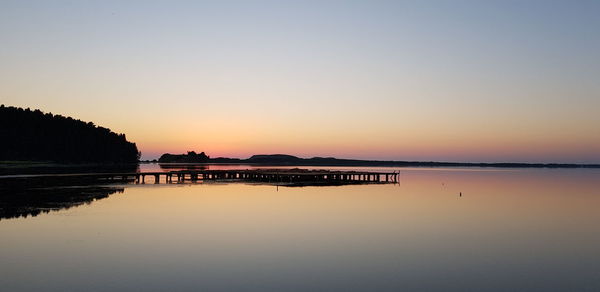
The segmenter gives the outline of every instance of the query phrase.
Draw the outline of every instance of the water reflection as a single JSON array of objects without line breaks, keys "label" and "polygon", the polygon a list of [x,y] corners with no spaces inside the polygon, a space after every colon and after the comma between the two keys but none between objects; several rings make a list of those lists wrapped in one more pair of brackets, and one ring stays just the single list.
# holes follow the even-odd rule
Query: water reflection
[{"label": "water reflection", "polygon": [[123,173],[140,171],[140,164],[116,164],[112,165],[108,164],[70,164],[48,163],[35,163],[0,163],[0,176],[11,175],[26,175],[31,174],[35,175],[40,174],[61,174],[84,173]]},{"label": "water reflection", "polygon": [[34,217],[43,213],[47,213],[64,209],[67,209],[85,204],[89,204],[95,201],[106,198],[115,193],[123,193],[125,188],[109,187],[64,187],[60,188],[57,187],[53,188],[37,188],[22,190],[5,191],[0,197],[0,220],[21,217],[26,218],[29,216]]},{"label": "water reflection", "polygon": [[[206,170],[210,169],[209,165],[205,164],[180,163],[160,163],[158,164],[161,170],[166,170],[170,171],[175,170]],[[145,165],[149,165],[151,164],[147,164]]]},{"label": "water reflection", "polygon": [[295,188],[237,183],[126,185],[123,195],[114,195],[91,204],[63,210],[36,217],[0,221],[0,262],[0,287],[8,291],[61,291],[80,286],[93,291],[129,291],[133,290],[176,291],[600,291],[600,211],[600,170],[467,170],[415,169],[402,171],[401,185],[363,185]]}]

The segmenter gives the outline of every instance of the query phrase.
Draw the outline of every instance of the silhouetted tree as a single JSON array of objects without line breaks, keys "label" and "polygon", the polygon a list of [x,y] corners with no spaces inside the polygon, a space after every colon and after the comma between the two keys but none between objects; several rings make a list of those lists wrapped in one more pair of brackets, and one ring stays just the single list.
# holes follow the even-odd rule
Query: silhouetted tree
[{"label": "silhouetted tree", "polygon": [[40,111],[0,105],[0,160],[43,161],[65,162],[69,163],[90,162],[132,163],[138,161],[141,155],[135,143],[128,142],[124,134],[117,134],[106,128],[97,126],[90,122],[85,122],[71,118]]},{"label": "silhouetted tree", "polygon": [[164,163],[207,163],[210,161],[210,157],[203,152],[198,154],[194,151],[187,151],[187,155],[183,154],[171,154],[167,153],[162,155],[157,162]]}]

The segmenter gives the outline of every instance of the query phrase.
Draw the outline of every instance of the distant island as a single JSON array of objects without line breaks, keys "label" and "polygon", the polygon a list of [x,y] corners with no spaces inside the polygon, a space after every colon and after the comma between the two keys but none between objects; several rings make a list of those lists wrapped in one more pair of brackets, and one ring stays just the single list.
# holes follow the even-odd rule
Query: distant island
[{"label": "distant island", "polygon": [[92,122],[86,122],[68,117],[40,111],[0,105],[0,161],[47,161],[61,163],[137,163],[141,154],[135,143],[127,141],[125,135],[114,133],[110,129],[94,125]]},{"label": "distant island", "polygon": [[160,163],[210,163],[210,158],[203,151],[199,154],[193,151],[190,151],[186,154],[172,154],[166,153],[161,156],[158,161]]},{"label": "distant island", "polygon": [[484,167],[507,168],[600,168],[600,164],[581,164],[547,163],[516,163],[512,162],[496,163],[445,162],[427,161],[392,161],[370,160],[342,159],[331,157],[324,157],[302,158],[292,155],[282,154],[254,155],[247,159],[231,158],[221,157],[215,158],[211,158],[203,152],[197,155],[195,151],[191,151],[186,154],[163,154],[158,161],[160,163],[190,163],[223,164],[239,164],[258,165],[281,166],[350,166],[373,167]]},{"label": "distant island", "polygon": [[[4,165],[14,162],[46,162],[70,164],[91,163],[110,165],[128,165],[139,162],[141,154],[135,143],[128,141],[124,134],[118,134],[107,128],[72,118],[36,110],[0,105],[0,161]],[[220,157],[212,158],[204,152],[189,151],[185,154],[163,154],[156,162],[164,164],[184,163],[197,164],[235,164],[275,166],[347,166],[370,167],[484,167],[507,168],[600,168],[600,164],[536,163],[503,162],[499,163],[471,162],[407,161],[393,161],[346,159],[327,157],[302,158],[285,154],[268,154],[254,155],[246,159]]]}]

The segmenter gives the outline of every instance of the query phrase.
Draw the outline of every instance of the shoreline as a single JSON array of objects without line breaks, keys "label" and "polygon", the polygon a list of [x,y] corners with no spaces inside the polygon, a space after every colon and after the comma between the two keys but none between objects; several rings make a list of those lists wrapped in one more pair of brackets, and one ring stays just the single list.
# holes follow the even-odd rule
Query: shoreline
[{"label": "shoreline", "polygon": [[326,167],[451,167],[486,168],[561,168],[565,169],[578,168],[585,168],[596,169],[600,168],[600,164],[578,164],[556,163],[475,163],[453,162],[419,162],[373,161],[362,161],[354,163],[264,163],[242,162],[235,163],[233,162],[209,162],[205,163],[185,162],[162,162],[140,161],[140,164],[176,165],[227,165],[238,166],[242,165],[255,166],[273,166]]}]

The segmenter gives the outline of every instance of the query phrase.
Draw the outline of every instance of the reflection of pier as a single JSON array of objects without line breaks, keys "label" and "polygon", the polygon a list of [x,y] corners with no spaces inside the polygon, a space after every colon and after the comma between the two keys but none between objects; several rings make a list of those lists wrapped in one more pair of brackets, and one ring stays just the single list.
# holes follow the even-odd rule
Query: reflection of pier
[{"label": "reflection of pier", "polygon": [[398,180],[399,172],[394,172],[390,173],[376,172],[342,171],[314,170],[302,170],[298,169],[282,170],[268,170],[192,170],[161,172],[152,172],[128,174],[113,174],[106,178],[110,180],[117,179],[126,180],[130,177],[138,183],[145,183],[146,176],[154,177],[154,183],[159,183],[163,181],[167,183],[191,181],[230,180],[237,180],[267,182],[300,183],[333,183],[337,184],[350,183],[396,183]]}]

